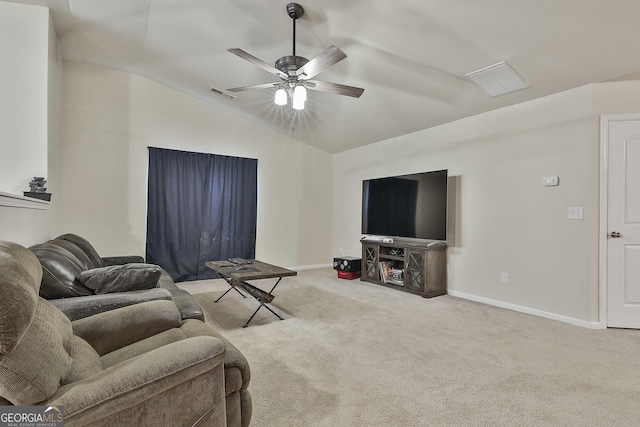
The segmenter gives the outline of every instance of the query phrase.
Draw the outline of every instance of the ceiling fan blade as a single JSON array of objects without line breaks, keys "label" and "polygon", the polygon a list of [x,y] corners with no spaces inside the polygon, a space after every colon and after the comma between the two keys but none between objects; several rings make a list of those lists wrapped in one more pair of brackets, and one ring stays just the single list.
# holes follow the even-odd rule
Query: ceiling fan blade
[{"label": "ceiling fan blade", "polygon": [[282,84],[282,82],[271,82],[273,83],[268,83],[246,86],[239,87],[227,89],[227,91],[232,92],[239,92],[252,90],[259,89],[265,89],[274,87]]},{"label": "ceiling fan blade", "polygon": [[346,54],[336,47],[332,45],[296,71],[296,76],[301,80],[306,80],[314,77],[321,72],[345,58],[346,58]]},{"label": "ceiling fan blade", "polygon": [[252,63],[265,70],[271,74],[286,80],[289,76],[285,73],[254,56],[241,49],[237,48],[229,48],[228,51]]},{"label": "ceiling fan blade", "polygon": [[359,98],[364,91],[364,89],[356,87],[321,81],[313,80],[306,80],[304,85],[310,89],[318,91],[327,92]]}]

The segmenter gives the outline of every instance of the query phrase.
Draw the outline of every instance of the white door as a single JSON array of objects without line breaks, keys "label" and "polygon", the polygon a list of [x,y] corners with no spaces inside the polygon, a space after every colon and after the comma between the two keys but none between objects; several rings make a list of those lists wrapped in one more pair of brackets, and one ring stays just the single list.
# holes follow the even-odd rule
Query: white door
[{"label": "white door", "polygon": [[622,120],[608,122],[608,167],[607,192],[608,196],[607,209],[607,255],[607,327],[640,328],[640,120]]}]

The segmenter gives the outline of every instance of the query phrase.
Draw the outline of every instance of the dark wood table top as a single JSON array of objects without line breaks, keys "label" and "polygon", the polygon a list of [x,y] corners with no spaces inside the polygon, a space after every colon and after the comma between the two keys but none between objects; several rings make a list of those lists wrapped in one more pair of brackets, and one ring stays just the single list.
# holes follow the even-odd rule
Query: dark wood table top
[{"label": "dark wood table top", "polygon": [[277,278],[289,276],[296,276],[298,272],[256,260],[251,260],[251,264],[235,264],[229,261],[208,261],[204,263],[207,267],[212,269],[221,275],[230,279],[236,282],[273,278]]}]

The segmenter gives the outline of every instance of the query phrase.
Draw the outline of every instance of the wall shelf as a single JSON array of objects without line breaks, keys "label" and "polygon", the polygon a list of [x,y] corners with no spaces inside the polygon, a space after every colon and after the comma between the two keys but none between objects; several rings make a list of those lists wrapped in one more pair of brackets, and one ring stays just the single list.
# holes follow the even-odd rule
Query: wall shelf
[{"label": "wall shelf", "polygon": [[50,204],[50,202],[25,196],[2,192],[0,192],[0,206],[30,209],[47,210]]}]

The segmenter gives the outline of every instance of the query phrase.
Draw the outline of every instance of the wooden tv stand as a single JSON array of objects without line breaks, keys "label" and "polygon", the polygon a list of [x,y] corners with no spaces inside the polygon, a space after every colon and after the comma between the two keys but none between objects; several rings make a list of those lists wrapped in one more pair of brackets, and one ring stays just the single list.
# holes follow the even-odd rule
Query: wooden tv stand
[{"label": "wooden tv stand", "polygon": [[[447,294],[447,270],[446,263],[447,245],[428,247],[428,242],[408,242],[396,241],[392,243],[370,240],[361,240],[362,248],[361,280],[419,295],[426,298]],[[383,272],[388,273],[383,280]]]}]

